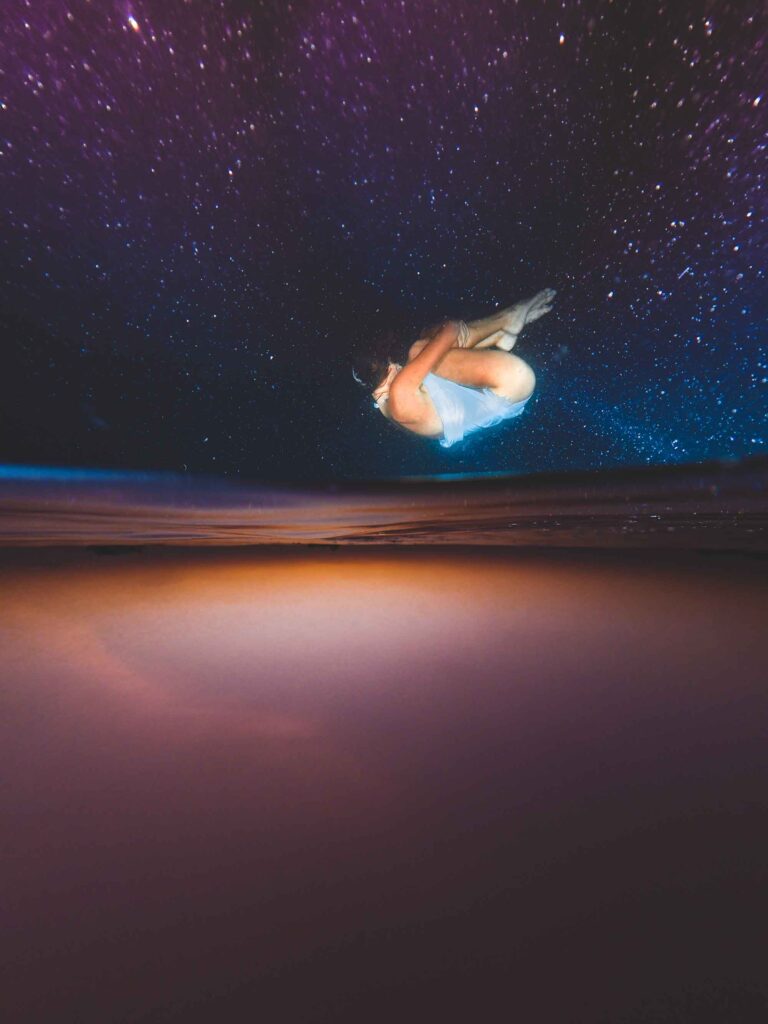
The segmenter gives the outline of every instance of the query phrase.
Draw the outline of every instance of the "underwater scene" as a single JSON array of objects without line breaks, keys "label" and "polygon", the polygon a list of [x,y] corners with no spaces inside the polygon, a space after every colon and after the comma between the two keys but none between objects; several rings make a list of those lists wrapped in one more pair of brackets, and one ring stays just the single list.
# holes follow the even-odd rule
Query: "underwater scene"
[{"label": "underwater scene", "polygon": [[[481,7],[468,0],[294,0],[106,0],[7,0],[0,29],[0,323],[4,335],[0,398],[0,461],[8,464],[161,470],[287,481],[369,479],[450,473],[526,473],[735,459],[765,451],[768,374],[766,347],[766,18],[759,5],[735,2],[490,0]],[[390,366],[400,378],[388,403],[373,403]]]},{"label": "underwater scene", "polygon": [[0,22],[0,373],[0,1021],[19,1024],[757,1024],[767,1021],[768,792],[766,652],[768,531],[766,205],[768,102],[768,10],[747,0],[3,0]]}]

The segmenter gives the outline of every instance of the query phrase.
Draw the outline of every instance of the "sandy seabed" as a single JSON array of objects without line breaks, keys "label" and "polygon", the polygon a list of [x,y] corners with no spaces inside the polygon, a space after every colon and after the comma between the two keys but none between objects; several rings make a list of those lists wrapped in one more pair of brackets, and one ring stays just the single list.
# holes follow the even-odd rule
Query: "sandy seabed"
[{"label": "sandy seabed", "polygon": [[128,551],[109,557],[90,551],[8,551],[0,556],[0,611],[3,963],[0,1003],[5,1021],[30,1022],[554,1020],[574,1022],[763,1020],[768,1004],[763,934],[768,902],[768,692],[765,650],[768,595],[764,560],[729,554],[519,552],[495,549],[293,550]]}]

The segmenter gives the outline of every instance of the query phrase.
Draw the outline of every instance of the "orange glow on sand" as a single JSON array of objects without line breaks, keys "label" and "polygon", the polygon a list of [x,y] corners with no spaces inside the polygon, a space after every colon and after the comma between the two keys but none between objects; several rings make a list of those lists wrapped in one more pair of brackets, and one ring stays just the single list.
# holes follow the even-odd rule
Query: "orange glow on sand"
[{"label": "orange glow on sand", "polygon": [[[5,984],[15,1019],[38,1020],[54,1005],[63,1018],[108,1019],[115,999],[128,1016],[173,1004],[201,984],[201,1007],[275,1009],[309,1020],[312,992],[343,999],[351,1019],[386,1019],[370,1013],[385,978],[443,1006],[497,999],[513,976],[521,999],[564,1013],[560,990],[542,994],[531,979],[551,961],[594,1015],[620,1012],[630,988],[692,941],[705,974],[734,960],[724,937],[691,937],[689,894],[711,914],[728,905],[745,914],[743,875],[763,870],[755,838],[764,821],[766,781],[762,644],[767,600],[760,572],[672,559],[531,556],[493,551],[261,551],[132,553],[113,558],[63,553],[7,556],[0,591],[4,711],[0,741],[10,855],[4,868],[5,920],[15,937],[13,978]],[[642,922],[649,913],[665,926],[650,946]],[[739,864],[731,878],[729,849],[739,833]],[[470,979],[465,970],[470,948],[479,957]],[[721,609],[739,609],[726,626]]]}]

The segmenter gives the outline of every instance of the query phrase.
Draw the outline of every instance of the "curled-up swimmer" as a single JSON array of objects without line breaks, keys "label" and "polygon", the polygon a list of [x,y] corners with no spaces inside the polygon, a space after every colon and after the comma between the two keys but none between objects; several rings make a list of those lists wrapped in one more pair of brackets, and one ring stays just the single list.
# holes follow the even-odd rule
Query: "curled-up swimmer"
[{"label": "curled-up swimmer", "polygon": [[546,288],[531,298],[475,321],[445,320],[424,329],[421,337],[410,345],[406,363],[395,362],[390,351],[383,352],[374,345],[351,371],[357,383],[372,390],[375,408],[396,425],[418,435],[439,440],[442,447],[450,447],[468,434],[520,415],[533,394],[536,383],[534,370],[513,350],[524,328],[550,311],[556,292]]}]

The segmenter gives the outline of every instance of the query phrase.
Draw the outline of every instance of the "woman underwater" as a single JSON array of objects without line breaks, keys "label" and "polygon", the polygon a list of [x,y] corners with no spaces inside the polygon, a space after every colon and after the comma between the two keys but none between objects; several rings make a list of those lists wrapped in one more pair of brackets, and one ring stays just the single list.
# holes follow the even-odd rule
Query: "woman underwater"
[{"label": "woman underwater", "polygon": [[406,430],[429,438],[440,439],[441,446],[449,447],[471,432],[520,415],[535,389],[535,374],[527,363],[511,351],[524,327],[549,312],[556,292],[546,288],[533,297],[479,320],[468,322],[450,320],[429,330],[409,348],[405,366],[392,361],[389,354],[384,357],[373,354],[359,364],[362,376],[353,369],[353,374],[358,383],[373,387],[374,404],[385,417]]}]

